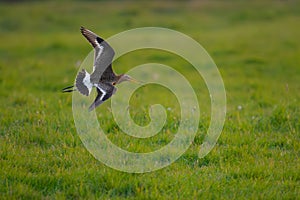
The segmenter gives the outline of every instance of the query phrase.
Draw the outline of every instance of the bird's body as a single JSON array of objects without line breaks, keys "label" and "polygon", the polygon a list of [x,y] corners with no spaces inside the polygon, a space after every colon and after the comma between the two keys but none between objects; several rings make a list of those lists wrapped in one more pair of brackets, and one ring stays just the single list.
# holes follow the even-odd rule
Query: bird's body
[{"label": "bird's body", "polygon": [[[81,32],[84,37],[91,43],[94,48],[95,52],[93,72],[90,74],[84,69],[78,73],[75,83],[76,90],[77,90],[84,95],[89,96],[94,86],[97,90],[97,96],[94,102],[89,108],[90,111],[94,109],[112,96],[117,90],[115,85],[120,83],[124,81],[136,81],[129,76],[125,74],[117,75],[113,72],[112,67],[112,61],[115,53],[112,47],[105,41],[94,33],[87,29],[81,26]],[[63,92],[71,92],[75,90],[70,86],[63,89]]]}]

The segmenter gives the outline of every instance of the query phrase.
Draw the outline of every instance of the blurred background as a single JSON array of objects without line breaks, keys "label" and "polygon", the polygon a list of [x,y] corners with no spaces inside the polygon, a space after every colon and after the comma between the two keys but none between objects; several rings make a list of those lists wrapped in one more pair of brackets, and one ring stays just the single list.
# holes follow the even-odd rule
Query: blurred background
[{"label": "blurred background", "polygon": [[[177,1],[48,1],[0,1],[0,183],[0,195],[4,198],[143,198],[148,199],[167,198],[183,199],[216,198],[241,198],[296,199],[299,195],[299,146],[300,52],[300,10],[299,1]],[[170,166],[160,171],[144,174],[129,174],[112,170],[93,158],[81,143],[73,123],[71,95],[60,94],[61,88],[72,84],[81,63],[92,49],[80,33],[79,26],[85,26],[104,38],[132,28],[155,26],[173,29],[188,35],[200,43],[213,58],[223,78],[227,94],[227,117],[223,132],[214,150],[206,158],[198,159],[197,155],[210,121],[210,106],[209,97],[205,84],[200,77],[193,77],[193,68],[183,59],[170,53],[151,50],[133,52],[115,61],[114,68],[117,73],[123,73],[137,65],[150,62],[162,63],[173,67],[190,79],[196,92],[202,112],[199,127],[199,131],[192,146],[180,159]],[[105,129],[109,138],[122,148],[134,151],[150,151],[161,147],[172,140],[178,110],[176,106],[160,136],[144,141],[124,136],[113,121],[107,102],[98,109],[99,122]],[[132,114],[139,124],[148,124],[147,106],[157,101],[167,106],[176,102],[175,96],[161,88],[151,87],[139,89],[140,95],[134,96],[132,101],[136,108]],[[151,93],[160,90],[160,97],[153,100]]]}]

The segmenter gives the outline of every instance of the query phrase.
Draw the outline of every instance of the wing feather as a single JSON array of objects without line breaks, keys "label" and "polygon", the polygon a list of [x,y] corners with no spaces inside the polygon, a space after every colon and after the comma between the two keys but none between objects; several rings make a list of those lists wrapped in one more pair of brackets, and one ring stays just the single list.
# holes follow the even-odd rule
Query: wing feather
[{"label": "wing feather", "polygon": [[97,96],[96,98],[89,108],[89,111],[91,111],[100,105],[105,101],[108,99],[115,93],[116,89],[114,86],[108,83],[97,83],[99,84],[95,84],[95,86],[97,89]]},{"label": "wing feather", "polygon": [[91,75],[91,82],[95,84],[95,83],[99,83],[100,80],[104,80],[114,78],[115,75],[112,69],[112,65],[111,64],[115,53],[112,47],[105,41],[97,35],[91,31],[83,27],[80,28],[81,32],[84,37],[91,43],[95,50],[94,64],[93,71]]}]

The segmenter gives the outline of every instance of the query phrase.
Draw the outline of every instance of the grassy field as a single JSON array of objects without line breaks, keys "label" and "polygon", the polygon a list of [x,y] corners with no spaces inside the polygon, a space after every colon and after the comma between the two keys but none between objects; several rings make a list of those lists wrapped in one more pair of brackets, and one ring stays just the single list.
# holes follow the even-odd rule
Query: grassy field
[{"label": "grassy field", "polygon": [[[244,3],[232,1],[178,1],[165,3],[148,1],[109,1],[91,1],[37,2],[7,4],[0,1],[0,162],[0,199],[22,198],[27,199],[51,198],[141,199],[298,199],[300,194],[300,114],[299,110],[300,90],[300,7],[298,1],[248,1]],[[78,68],[77,63],[83,60],[92,48],[81,35],[78,28],[82,25],[88,27],[105,38],[132,28],[147,26],[161,26],[183,32],[198,41],[210,54],[218,66],[223,78],[227,94],[227,115],[224,129],[214,149],[204,159],[198,159],[197,155],[210,121],[210,104],[207,90],[203,81],[196,84],[195,88],[202,112],[198,132],[193,144],[183,156],[170,166],[158,171],[142,174],[131,174],[117,171],[106,166],[97,160],[86,150],[77,134],[72,115],[72,95],[62,94],[60,90],[74,81]],[[121,132],[113,121],[107,102],[98,109],[99,122],[107,132],[107,136],[117,145],[127,150],[150,151],[161,147],[172,140],[176,117],[169,116],[165,127],[157,137],[148,140],[132,139]],[[116,72],[122,73],[137,65],[149,62],[163,63],[173,67],[187,76],[193,73],[193,69],[178,56],[153,50],[133,52],[118,59],[114,64]],[[154,85],[139,89],[138,96],[132,98],[132,103],[135,108],[134,118],[138,124],[146,124],[149,120],[146,110],[148,104],[159,103],[168,106],[167,97],[176,102],[175,97],[167,90]],[[151,93],[159,91],[157,99],[153,99]]]}]

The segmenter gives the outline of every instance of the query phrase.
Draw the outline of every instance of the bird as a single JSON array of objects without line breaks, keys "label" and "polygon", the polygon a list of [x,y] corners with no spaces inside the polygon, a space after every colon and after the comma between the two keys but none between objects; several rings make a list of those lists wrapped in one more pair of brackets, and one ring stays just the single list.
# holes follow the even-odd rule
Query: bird
[{"label": "bird", "polygon": [[116,84],[119,84],[125,81],[129,81],[139,83],[139,81],[135,80],[130,76],[126,74],[121,74],[119,75],[115,74],[112,68],[112,62],[115,52],[113,48],[103,39],[96,34],[89,30],[81,26],[80,30],[82,34],[94,48],[94,59],[93,70],[90,75],[84,68],[77,74],[74,85],[66,87],[61,90],[64,92],[70,92],[77,91],[83,95],[88,96],[90,95],[93,87],[95,87],[97,91],[97,95],[93,103],[89,107],[89,111],[93,110],[111,97],[117,91]]}]

